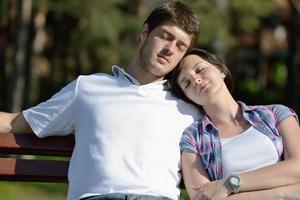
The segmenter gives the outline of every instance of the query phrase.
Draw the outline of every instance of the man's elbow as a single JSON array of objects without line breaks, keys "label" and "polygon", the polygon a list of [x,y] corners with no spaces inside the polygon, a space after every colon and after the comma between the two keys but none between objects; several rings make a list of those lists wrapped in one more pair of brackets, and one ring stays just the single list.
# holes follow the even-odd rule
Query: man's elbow
[{"label": "man's elbow", "polygon": [[15,116],[11,116],[14,118],[11,120],[11,124],[10,128],[11,126],[10,132],[15,133],[33,133],[33,132],[27,121],[25,119],[22,113],[20,112],[21,113],[16,113],[12,114]]}]

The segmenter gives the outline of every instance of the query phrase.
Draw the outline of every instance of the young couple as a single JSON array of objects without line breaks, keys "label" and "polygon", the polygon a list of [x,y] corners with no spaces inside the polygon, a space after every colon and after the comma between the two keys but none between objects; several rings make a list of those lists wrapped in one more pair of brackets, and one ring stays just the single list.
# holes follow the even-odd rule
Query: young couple
[{"label": "young couple", "polygon": [[[179,169],[182,165],[184,181],[191,199],[263,199],[296,198],[300,180],[299,147],[295,145],[299,137],[299,127],[295,119],[295,114],[283,105],[251,107],[233,100],[224,81],[231,77],[223,64],[203,50],[188,50],[195,44],[199,31],[199,21],[193,11],[182,3],[170,1],[159,6],[149,15],[139,32],[138,48],[129,66],[125,70],[117,65],[112,66],[113,75],[100,73],[87,76],[80,76],[61,90],[47,101],[19,113],[0,113],[0,132],[12,133],[29,132],[41,137],[74,133],[76,142],[70,163],[68,200],[129,199],[155,200],[180,198],[180,192],[177,186],[180,179]],[[172,94],[164,77],[173,70],[178,63],[171,80],[173,93],[192,100],[192,104],[179,99]],[[182,150],[182,163],[180,154]]]}]

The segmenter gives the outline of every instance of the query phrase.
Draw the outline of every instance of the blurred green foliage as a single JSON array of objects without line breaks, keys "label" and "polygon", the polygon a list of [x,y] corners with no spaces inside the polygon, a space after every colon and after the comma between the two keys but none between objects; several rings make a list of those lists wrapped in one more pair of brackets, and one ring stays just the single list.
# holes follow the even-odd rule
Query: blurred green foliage
[{"label": "blurred green foliage", "polygon": [[[28,100],[24,97],[24,107],[32,106],[39,102],[47,99],[58,90],[80,74],[89,74],[99,72],[110,72],[111,66],[117,64],[124,67],[128,65],[137,46],[137,33],[146,17],[153,7],[164,1],[160,0],[111,0],[107,1],[91,0],[66,0],[62,1],[52,0],[32,0],[32,17],[29,46],[31,46],[36,37],[36,30],[35,25],[39,12],[45,16],[46,22],[42,28],[46,35],[45,40],[41,41],[42,51],[37,54],[31,51],[27,52],[28,60],[27,74],[35,68],[35,74],[27,75],[27,85],[38,84],[35,88],[27,91],[35,96],[34,100]],[[219,57],[225,58],[226,53],[239,45],[239,38],[235,33],[256,33],[261,27],[261,19],[271,14],[274,10],[273,0],[253,0],[249,1],[231,0],[187,0],[182,1],[195,10],[201,21],[201,32],[197,46],[210,50],[218,54],[220,52],[224,54]],[[4,72],[0,74],[0,83],[11,79],[14,75],[12,70],[15,46],[14,41],[17,36],[17,13],[11,14],[19,11],[16,7],[18,1],[2,0],[0,4],[0,26],[7,40],[4,46]],[[7,97],[7,90],[0,100],[1,111],[7,108],[5,102],[10,101]],[[35,55],[37,59],[37,65],[33,66],[30,62]],[[32,77],[39,77],[33,84]],[[244,88],[252,88],[251,84]],[[243,85],[249,83],[245,81]]]},{"label": "blurred green foliage", "polygon": [[[137,33],[143,22],[153,7],[162,2],[162,0],[68,0],[61,1],[57,0],[32,0],[32,17],[29,29],[29,39],[26,50],[27,62],[23,64],[26,69],[26,90],[37,97],[32,101],[28,100],[28,92],[24,96],[23,108],[29,107],[47,99],[62,87],[80,74],[87,74],[101,72],[110,72],[111,67],[114,63],[126,68],[137,46]],[[246,1],[236,0],[184,0],[183,2],[195,10],[201,21],[201,31],[197,46],[214,52],[226,60],[228,54],[242,46],[240,36],[242,34],[252,35],[257,41],[264,19],[274,14],[274,0],[250,0]],[[20,9],[17,5],[23,1],[11,0],[0,0],[0,110],[10,111],[7,105],[10,100],[8,96],[11,91],[8,86],[8,82],[16,78],[12,69],[14,65],[14,56],[16,49],[15,43],[18,36],[19,20]],[[288,80],[288,66],[282,60],[271,66],[272,70],[269,78],[273,88],[264,87],[261,83],[259,77],[247,77],[237,82],[237,97],[248,99],[251,104],[258,102],[260,103],[282,101]],[[38,31],[35,24],[40,12],[45,18],[45,24],[41,28],[45,33],[45,38],[40,43],[42,50],[34,53],[33,46]],[[33,77],[37,77],[37,88],[29,90]],[[238,71],[237,66],[233,65],[228,67],[234,71]],[[31,61],[35,59],[37,63],[35,67]],[[300,80],[299,73],[294,76]],[[32,74],[34,66],[37,72]],[[259,51],[259,44],[254,47]],[[251,65],[252,69],[260,66]],[[7,199],[8,197],[0,198]]]}]

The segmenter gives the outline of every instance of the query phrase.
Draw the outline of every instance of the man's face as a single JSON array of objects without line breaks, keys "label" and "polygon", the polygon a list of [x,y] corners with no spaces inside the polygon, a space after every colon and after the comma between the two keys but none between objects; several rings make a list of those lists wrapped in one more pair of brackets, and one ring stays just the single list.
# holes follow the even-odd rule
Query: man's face
[{"label": "man's face", "polygon": [[140,36],[141,39],[140,44],[141,45],[140,52],[141,67],[150,75],[158,78],[162,78],[164,76],[174,68],[182,58],[191,44],[192,37],[175,25],[171,23],[167,23],[157,27],[151,32],[148,31],[147,25],[144,25],[143,29]]}]

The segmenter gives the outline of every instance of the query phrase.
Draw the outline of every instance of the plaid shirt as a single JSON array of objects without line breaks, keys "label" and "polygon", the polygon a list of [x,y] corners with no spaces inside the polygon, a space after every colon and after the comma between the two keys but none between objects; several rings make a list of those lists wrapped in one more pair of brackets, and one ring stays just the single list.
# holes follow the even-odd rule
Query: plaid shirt
[{"label": "plaid shirt", "polygon": [[[201,159],[202,164],[204,168],[207,172],[211,180],[216,180],[220,179],[224,177],[222,163],[222,152],[218,129],[214,126],[207,116],[208,115],[204,115],[201,119],[196,121],[191,125],[185,129],[180,144],[181,150],[197,154]],[[278,124],[284,119],[290,116],[294,116],[298,120],[296,113],[291,109],[285,106],[277,104],[273,105],[259,106],[248,106],[242,102],[238,102],[242,109],[244,119],[252,125],[256,129],[264,134],[271,139],[275,146],[280,157],[283,152],[283,145],[282,138],[277,128]]]}]

